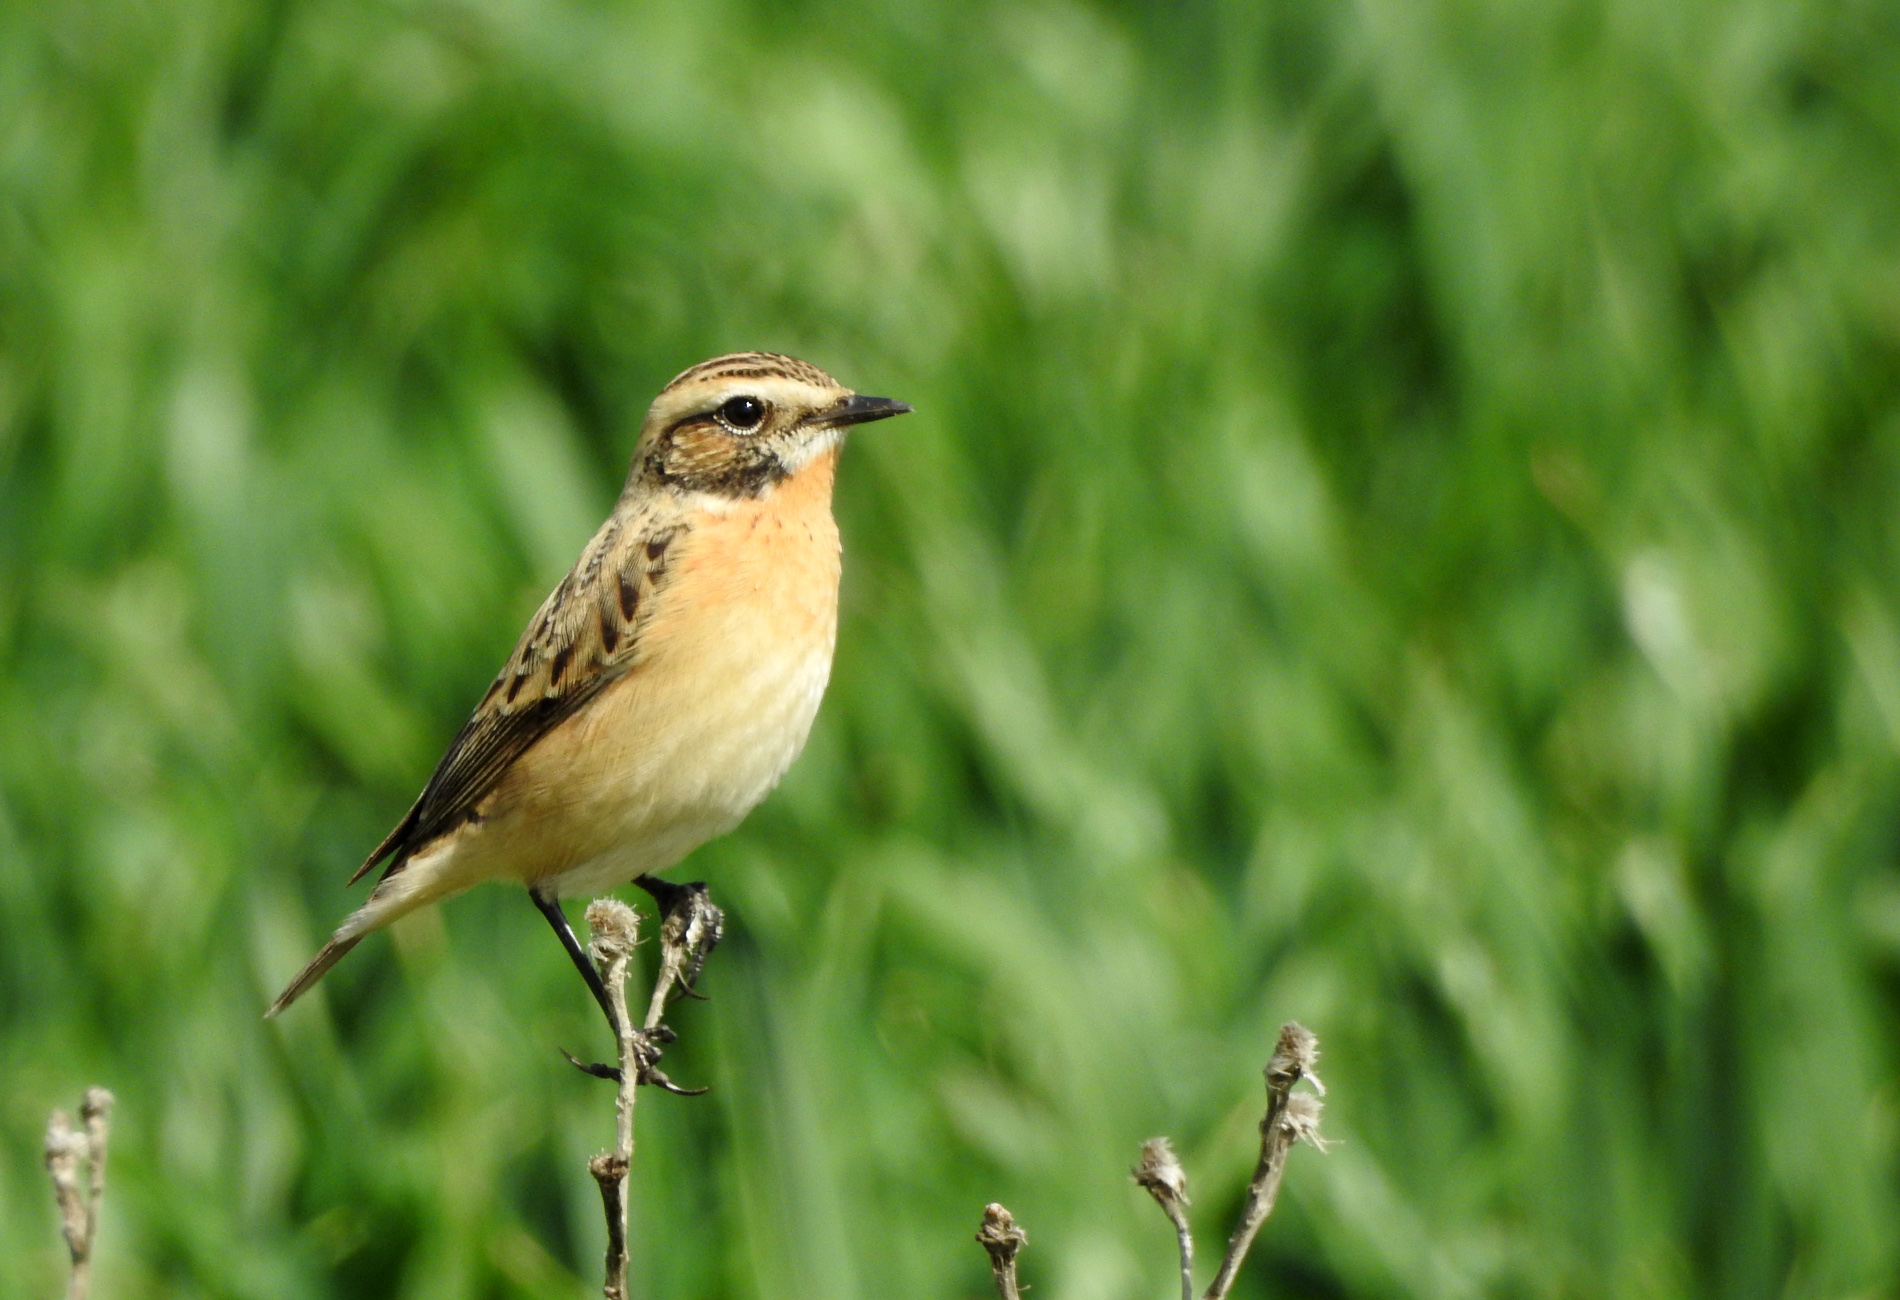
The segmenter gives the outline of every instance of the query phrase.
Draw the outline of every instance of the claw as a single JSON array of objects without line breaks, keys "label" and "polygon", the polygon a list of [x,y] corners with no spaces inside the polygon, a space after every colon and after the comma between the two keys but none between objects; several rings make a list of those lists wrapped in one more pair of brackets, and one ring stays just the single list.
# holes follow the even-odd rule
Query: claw
[{"label": "claw", "polygon": [[582,1072],[595,1077],[610,1080],[618,1084],[622,1078],[622,1071],[617,1067],[600,1063],[586,1063],[563,1049],[558,1049],[569,1063]]},{"label": "claw", "polygon": [[694,1096],[703,1095],[710,1091],[710,1087],[684,1088],[675,1084],[662,1072],[655,1068],[650,1068],[642,1072],[638,1081],[642,1084],[657,1086],[675,1095],[686,1096]]}]

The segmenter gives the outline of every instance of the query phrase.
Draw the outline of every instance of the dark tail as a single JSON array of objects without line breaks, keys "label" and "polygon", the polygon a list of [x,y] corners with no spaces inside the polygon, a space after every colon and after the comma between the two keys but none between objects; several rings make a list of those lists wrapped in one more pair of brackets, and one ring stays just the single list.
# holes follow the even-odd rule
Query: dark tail
[{"label": "dark tail", "polygon": [[274,1018],[309,989],[361,940],[361,934],[340,940],[334,939],[327,942],[281,993],[265,1013],[265,1019]]}]

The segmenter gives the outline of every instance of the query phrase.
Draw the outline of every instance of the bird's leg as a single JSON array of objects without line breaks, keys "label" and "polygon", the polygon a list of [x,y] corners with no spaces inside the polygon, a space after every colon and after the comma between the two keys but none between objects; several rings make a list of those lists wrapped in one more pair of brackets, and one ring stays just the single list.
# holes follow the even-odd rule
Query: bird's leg
[{"label": "bird's leg", "polygon": [[[573,963],[588,985],[606,1018],[613,1038],[618,1043],[620,1036],[619,1024],[602,977],[579,942],[559,904],[557,895],[530,886],[529,897],[551,925]],[[617,1067],[596,1063],[583,1063],[563,1050],[563,1055],[580,1070],[593,1076],[618,1081],[621,1073]]]},{"label": "bird's leg", "polygon": [[[686,978],[696,978],[708,952],[717,943],[723,928],[723,912],[708,901],[704,884],[677,886],[655,881],[669,892],[662,932],[662,967],[645,1025],[634,1029],[637,1082],[681,1095],[698,1095],[708,1089],[685,1089],[672,1082],[657,1066],[662,1043],[673,1041],[673,1033],[658,1022],[674,983],[684,986]],[[602,977],[571,928],[554,894],[529,888],[530,897],[549,922],[600,1005],[616,1042],[620,1041],[619,1021]],[[584,1073],[618,1082],[622,1076],[619,1067],[581,1061],[563,1050],[565,1058]]]}]

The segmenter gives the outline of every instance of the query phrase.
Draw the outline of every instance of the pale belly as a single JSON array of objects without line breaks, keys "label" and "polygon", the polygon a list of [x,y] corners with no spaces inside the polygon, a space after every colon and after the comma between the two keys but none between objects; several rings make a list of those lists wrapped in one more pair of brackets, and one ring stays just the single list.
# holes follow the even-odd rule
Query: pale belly
[{"label": "pale belly", "polygon": [[[540,805],[565,827],[570,850],[543,864],[538,880],[551,879],[561,895],[597,893],[622,885],[636,875],[667,870],[704,842],[732,830],[775,787],[804,747],[828,680],[832,649],[829,635],[821,644],[787,647],[754,657],[740,672],[699,672],[690,683],[673,674],[670,682],[636,683],[628,709],[600,709],[581,730],[592,759],[585,774],[573,773],[565,789],[547,792]],[[664,700],[655,698],[664,684],[672,686]]]}]

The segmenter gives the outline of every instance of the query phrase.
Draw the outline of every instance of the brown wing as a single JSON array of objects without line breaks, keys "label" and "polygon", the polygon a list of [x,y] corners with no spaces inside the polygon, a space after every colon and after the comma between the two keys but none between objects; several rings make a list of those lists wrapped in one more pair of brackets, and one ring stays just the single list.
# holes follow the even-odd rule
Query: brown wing
[{"label": "brown wing", "polygon": [[680,528],[648,514],[623,517],[617,512],[591,541],[578,562],[537,611],[502,670],[450,746],[415,805],[351,878],[352,884],[386,857],[394,857],[387,874],[398,871],[408,856],[438,836],[475,816],[477,807],[516,760],[546,734],[640,662],[641,632],[648,618],[653,594],[665,580],[669,547]]}]

